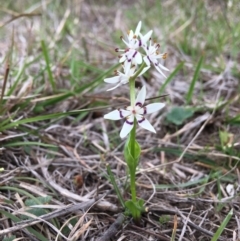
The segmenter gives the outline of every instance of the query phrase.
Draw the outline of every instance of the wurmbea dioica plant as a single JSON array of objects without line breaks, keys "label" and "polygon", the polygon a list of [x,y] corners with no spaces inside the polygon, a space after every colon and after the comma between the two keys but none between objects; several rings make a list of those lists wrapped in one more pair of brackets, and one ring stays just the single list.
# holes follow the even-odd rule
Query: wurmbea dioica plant
[{"label": "wurmbea dioica plant", "polygon": [[135,182],[136,170],[139,160],[141,150],[140,146],[136,140],[136,130],[137,124],[141,127],[149,131],[156,133],[155,129],[145,117],[148,114],[158,111],[164,107],[165,103],[154,103],[144,106],[145,99],[147,94],[145,85],[142,87],[135,99],[135,79],[143,74],[153,65],[159,73],[165,76],[162,70],[168,71],[168,69],[159,63],[159,59],[165,59],[168,55],[165,53],[161,55],[159,51],[160,45],[156,43],[152,43],[151,37],[152,33],[151,29],[147,34],[143,35],[141,33],[141,22],[140,20],[134,33],[131,29],[128,33],[126,40],[121,37],[127,48],[125,49],[116,48],[116,52],[123,52],[119,57],[119,61],[123,66],[123,72],[119,71],[116,71],[116,76],[104,79],[105,83],[115,84],[115,86],[107,90],[109,91],[115,89],[120,86],[129,83],[130,101],[130,106],[112,111],[104,116],[105,119],[115,120],[126,119],[120,133],[120,137],[123,138],[128,136],[124,149],[124,155],[127,165],[130,178],[130,186],[132,199],[125,202],[125,207],[127,210],[133,217],[135,221],[138,221],[144,211],[144,201],[140,199],[137,199]]}]

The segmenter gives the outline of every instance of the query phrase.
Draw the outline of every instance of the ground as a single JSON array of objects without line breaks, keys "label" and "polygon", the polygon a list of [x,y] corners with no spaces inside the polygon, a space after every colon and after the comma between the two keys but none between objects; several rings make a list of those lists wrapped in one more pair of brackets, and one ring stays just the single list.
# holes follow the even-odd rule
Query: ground
[{"label": "ground", "polygon": [[[68,1],[11,0],[2,2],[0,10],[0,56],[2,64],[0,70],[1,97],[0,152],[0,240],[38,240],[42,241],[63,240],[148,240],[191,241],[240,240],[240,212],[239,208],[240,178],[239,170],[240,152],[240,107],[239,103],[240,57],[240,21],[238,0],[218,1],[214,0],[116,1],[111,0],[89,1],[74,0]],[[112,171],[117,185],[125,200],[130,198],[129,182],[123,152],[125,141],[118,136],[124,121],[112,121],[102,118],[105,114],[118,107],[126,105],[129,97],[129,86],[125,85],[113,91],[105,91],[110,87],[103,80],[114,75],[114,70],[121,70],[115,48],[125,48],[120,36],[125,37],[128,30],[135,29],[141,19],[143,33],[153,29],[153,40],[161,44],[160,51],[169,55],[162,63],[169,69],[165,78],[154,68],[136,80],[136,88],[146,85],[148,102],[160,101],[167,104],[161,112],[147,116],[158,133],[154,134],[137,127],[137,139],[142,148],[136,179],[138,198],[144,199],[146,211],[137,223],[124,212],[108,175],[107,164]]]}]

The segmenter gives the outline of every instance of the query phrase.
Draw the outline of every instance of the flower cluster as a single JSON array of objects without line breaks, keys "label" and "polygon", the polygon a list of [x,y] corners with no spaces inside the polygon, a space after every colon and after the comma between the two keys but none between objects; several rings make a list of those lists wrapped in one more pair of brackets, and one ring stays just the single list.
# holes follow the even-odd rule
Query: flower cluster
[{"label": "flower cluster", "polygon": [[[130,78],[135,75],[138,65],[142,64],[143,60],[147,66],[137,75],[139,76],[143,74],[150,68],[151,64],[155,67],[157,71],[165,77],[166,77],[162,71],[162,70],[169,71],[166,67],[159,63],[159,59],[166,59],[167,53],[160,54],[159,49],[160,45],[156,43],[152,43],[151,37],[152,33],[151,29],[147,34],[143,35],[140,33],[141,27],[141,22],[140,20],[134,33],[131,29],[128,33],[126,40],[121,37],[123,41],[127,47],[126,49],[122,49],[116,48],[115,51],[118,52],[123,52],[119,57],[119,62],[123,64],[123,73],[119,71],[116,71],[116,76],[109,78],[104,79],[105,83],[116,84],[116,86],[107,90],[109,91],[114,89],[124,84],[128,83]],[[145,54],[141,53],[139,49],[144,49]]]},{"label": "flower cluster", "polygon": [[[140,32],[141,30],[141,22],[140,20],[134,33],[131,29],[127,35],[127,39],[121,38],[124,43],[127,47],[126,49],[122,49],[116,48],[115,51],[123,53],[119,57],[119,62],[122,63],[123,71],[116,71],[116,76],[109,78],[104,79],[105,83],[115,84],[115,86],[107,90],[109,91],[115,89],[120,86],[126,84],[130,81],[134,81],[135,78],[143,74],[153,65],[159,73],[166,77],[162,71],[163,70],[168,71],[168,69],[161,64],[160,65],[159,59],[166,59],[167,55],[166,53],[161,54],[159,51],[160,45],[151,41],[152,29],[144,35]],[[166,105],[162,103],[158,103],[150,104],[144,107],[144,103],[146,96],[146,88],[144,85],[141,90],[140,90],[134,103],[132,102],[130,106],[125,109],[121,109],[115,110],[103,116],[106,119],[117,120],[125,118],[125,122],[122,129],[120,133],[120,137],[123,138],[128,135],[133,128],[135,120],[141,127],[146,129],[152,132],[156,132],[153,127],[145,117],[145,115],[155,112],[163,108]],[[139,64],[141,66],[139,69]]]}]

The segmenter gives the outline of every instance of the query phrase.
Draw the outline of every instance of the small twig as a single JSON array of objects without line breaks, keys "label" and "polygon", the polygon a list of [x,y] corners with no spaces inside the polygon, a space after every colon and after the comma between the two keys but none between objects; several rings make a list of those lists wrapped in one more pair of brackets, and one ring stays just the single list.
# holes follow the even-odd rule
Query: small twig
[{"label": "small twig", "polygon": [[129,225],[130,228],[139,230],[140,231],[144,232],[151,235],[159,238],[159,240],[164,241],[170,241],[170,240],[169,238],[164,236],[164,235],[154,232],[149,231],[145,229],[139,227],[135,225]]},{"label": "small twig", "polygon": [[125,216],[121,213],[115,221],[103,235],[103,236],[96,240],[99,241],[107,241],[111,239],[119,230],[121,227],[125,219]]},{"label": "small twig", "polygon": [[13,17],[1,25],[0,26],[1,27],[2,27],[8,24],[13,21],[17,20],[18,18],[27,17],[41,16],[43,14],[39,13],[24,13],[20,14],[16,16]]},{"label": "small twig", "polygon": [[182,241],[187,227],[187,225],[190,219],[190,215],[191,215],[193,209],[193,205],[192,204],[191,209],[188,215],[186,221],[185,219],[184,225],[182,229],[181,234],[179,238],[179,241]]},{"label": "small twig", "polygon": [[182,153],[181,154],[179,158],[175,161],[172,163],[180,162],[188,150],[190,146],[191,146],[201,133],[206,126],[213,116],[213,112],[207,119],[196,134],[193,138],[189,143]]},{"label": "small twig", "polygon": [[97,200],[93,199],[83,203],[70,205],[59,210],[56,210],[50,213],[42,215],[33,219],[22,221],[15,224],[17,225],[0,231],[0,235],[4,235],[8,233],[17,231],[36,224],[42,222],[44,219],[45,221],[47,220],[61,216],[78,211],[87,209],[94,204]]},{"label": "small twig", "polygon": [[[180,215],[182,217],[183,221],[183,223],[188,222],[188,225],[193,228],[211,237],[215,236],[214,235],[214,233],[212,233],[212,232],[202,228],[203,227],[200,227],[192,222],[193,221],[190,221],[189,217],[184,216],[178,209],[178,215]],[[224,241],[225,239],[221,237],[220,236],[218,240],[222,241],[220,240]]]}]

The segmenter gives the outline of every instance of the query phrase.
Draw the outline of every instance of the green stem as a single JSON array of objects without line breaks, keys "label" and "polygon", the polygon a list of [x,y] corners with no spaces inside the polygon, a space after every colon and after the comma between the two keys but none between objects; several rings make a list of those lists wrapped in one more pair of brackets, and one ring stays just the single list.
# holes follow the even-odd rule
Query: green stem
[{"label": "green stem", "polygon": [[[146,65],[147,64],[143,63],[135,74],[135,75],[130,78],[129,80],[130,92],[130,96],[131,106],[134,106],[135,104],[135,80],[142,71]],[[134,160],[136,160],[135,146],[136,134],[136,121],[134,118],[133,128],[130,133],[130,148],[131,154]],[[133,166],[135,166],[135,170],[134,171],[130,171],[130,184],[132,199],[133,202],[136,202],[136,186],[135,182],[136,172],[136,168],[137,164]]]},{"label": "green stem", "polygon": [[135,74],[131,77],[129,83],[132,79],[133,80],[135,81],[135,80],[142,71],[146,66],[145,62],[144,61],[138,70],[137,70]]},{"label": "green stem", "polygon": [[136,171],[132,173],[131,172],[130,179],[130,186],[132,198],[132,201],[135,203],[137,201],[136,190],[136,182],[135,184]]},{"label": "green stem", "polygon": [[130,78],[129,82],[130,90],[130,100],[131,106],[134,106],[135,104],[135,79]]},{"label": "green stem", "polygon": [[[135,148],[136,130],[136,122],[134,118],[133,128],[130,133],[130,151],[133,158],[135,161]],[[134,202],[136,202],[136,193],[135,176],[135,171],[130,170],[130,186],[132,198],[133,203]],[[135,79],[130,79],[129,83],[130,85],[130,94],[131,106],[134,106],[135,104]]]}]

